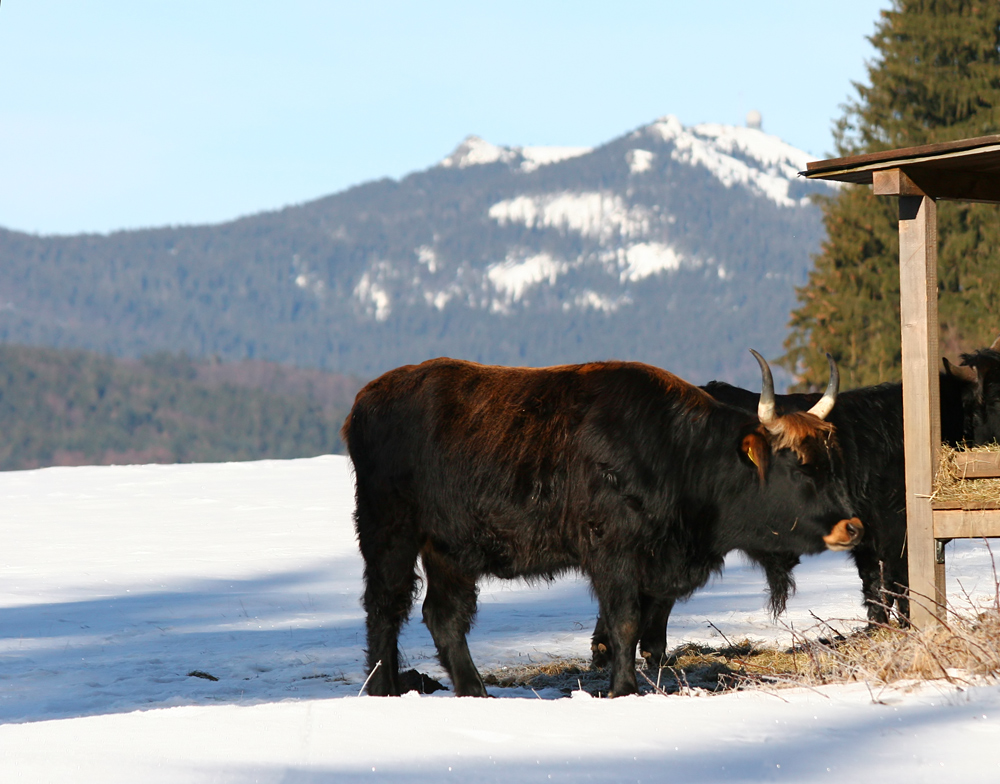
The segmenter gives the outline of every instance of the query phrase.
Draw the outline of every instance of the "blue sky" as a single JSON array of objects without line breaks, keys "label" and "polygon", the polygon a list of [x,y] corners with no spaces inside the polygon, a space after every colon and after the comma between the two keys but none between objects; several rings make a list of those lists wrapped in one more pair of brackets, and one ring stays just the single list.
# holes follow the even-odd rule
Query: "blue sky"
[{"label": "blue sky", "polygon": [[214,222],[314,199],[371,179],[400,176],[435,164],[471,132],[500,145],[598,145],[667,113],[688,125],[703,122],[742,124],[748,109],[761,111],[764,129],[822,159],[832,152],[831,126],[874,53],[866,40],[887,0],[843,0],[837,3],[766,0],[567,2],[296,2],[149,0],[4,0],[0,13],[0,226],[35,233],[105,232],[126,228]]}]

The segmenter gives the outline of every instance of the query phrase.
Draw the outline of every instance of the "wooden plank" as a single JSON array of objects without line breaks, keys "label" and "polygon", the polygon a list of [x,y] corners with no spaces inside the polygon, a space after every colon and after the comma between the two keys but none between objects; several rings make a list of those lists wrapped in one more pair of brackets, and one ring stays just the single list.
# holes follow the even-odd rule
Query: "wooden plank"
[{"label": "wooden plank", "polygon": [[919,196],[900,196],[899,202],[900,268],[905,469],[909,582],[911,594],[911,621],[918,629],[936,623],[945,601],[944,570],[936,565],[933,511],[931,501],[932,486],[940,444],[939,384],[937,370],[938,340],[937,285],[937,206],[932,198]]},{"label": "wooden plank", "polygon": [[963,501],[952,500],[944,501],[936,499],[932,499],[932,509],[937,510],[989,510],[1000,509],[1000,499],[967,500]]},{"label": "wooden plank", "polygon": [[874,185],[877,172],[899,169],[905,170],[923,192],[937,198],[994,203],[1000,178],[1000,145],[995,147],[981,149],[962,157],[948,157],[895,160],[857,166],[853,168],[798,172],[809,179],[830,180],[848,183]]},{"label": "wooden plank", "polygon": [[908,162],[933,158],[964,156],[980,152],[984,148],[1000,145],[1000,135],[990,135],[946,142],[902,148],[831,159],[809,162],[806,171],[807,176],[862,167],[895,168]]},{"label": "wooden plank", "polygon": [[959,452],[954,455],[954,460],[960,476],[967,479],[990,478],[1000,478],[1000,452]]},{"label": "wooden plank", "polygon": [[933,513],[933,519],[934,537],[940,539],[973,538],[1000,538],[1000,509],[982,510],[964,510],[938,510]]}]

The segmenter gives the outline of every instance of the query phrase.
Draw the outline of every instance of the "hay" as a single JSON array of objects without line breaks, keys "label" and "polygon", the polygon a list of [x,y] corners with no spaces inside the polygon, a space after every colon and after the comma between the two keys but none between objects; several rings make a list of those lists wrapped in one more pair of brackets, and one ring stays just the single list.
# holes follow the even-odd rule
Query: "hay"
[{"label": "hay", "polygon": [[[809,652],[802,648],[779,651],[745,639],[719,647],[687,643],[673,650],[668,657],[668,665],[658,669],[641,669],[642,664],[639,660],[639,693],[683,694],[716,693],[746,688],[787,675],[800,676],[808,667]],[[484,673],[484,680],[487,684],[507,688],[527,688],[539,692],[553,688],[566,696],[581,689],[596,697],[607,694],[609,670],[592,667],[583,659],[551,660],[543,664],[503,667]]]},{"label": "hay", "polygon": [[1000,612],[992,608],[986,612],[963,616],[953,615],[941,626],[919,631],[913,629],[886,626],[867,633],[856,633],[833,643],[807,643],[801,646],[807,657],[800,661],[801,669],[797,675],[775,672],[771,677],[785,685],[813,685],[862,681],[886,686],[903,681],[945,680],[954,682],[976,676],[995,677],[1000,674]]},{"label": "hay", "polygon": [[[639,670],[639,693],[696,695],[721,693],[735,690],[807,687],[850,682],[865,682],[882,687],[905,682],[942,680],[952,683],[965,683],[975,678],[995,678],[1000,675],[1000,597],[988,609],[949,614],[943,626],[923,631],[893,625],[845,633],[822,621],[810,633],[826,635],[812,640],[796,633],[794,646],[783,650],[744,640],[720,648],[687,643],[671,651],[669,665],[657,670]],[[544,664],[501,668],[485,673],[486,684],[508,688],[526,688],[539,692],[553,689],[565,696],[581,689],[596,697],[607,694],[609,671],[591,667],[582,659],[550,661]]]},{"label": "hay", "polygon": [[[644,694],[656,692],[665,694],[724,691],[735,688],[740,675],[739,664],[732,657],[732,651],[684,646],[671,656],[671,665],[655,670],[639,670],[639,691]],[[552,660],[544,664],[503,667],[484,673],[484,682],[489,685],[511,688],[528,688],[538,693],[548,690],[555,690],[566,696],[581,689],[593,696],[605,696],[608,690],[609,670],[592,667],[585,661],[580,659]]]},{"label": "hay", "polygon": [[947,445],[942,445],[939,455],[938,468],[934,483],[933,499],[936,506],[948,505],[957,507],[979,508],[995,505],[1000,507],[1000,478],[988,478],[966,479],[963,474],[963,469],[957,465],[956,457],[960,452],[995,453],[1000,450],[996,443],[990,445],[957,450]]}]

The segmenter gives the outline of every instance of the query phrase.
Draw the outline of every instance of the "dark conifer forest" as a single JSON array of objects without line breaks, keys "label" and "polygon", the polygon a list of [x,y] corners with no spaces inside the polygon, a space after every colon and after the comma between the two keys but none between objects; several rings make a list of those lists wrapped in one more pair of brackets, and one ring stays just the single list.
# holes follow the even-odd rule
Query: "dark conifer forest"
[{"label": "dark conifer forest", "polygon": [[[879,54],[868,66],[869,83],[855,85],[857,93],[836,125],[837,154],[844,156],[1000,133],[1000,3],[973,0],[896,0],[891,10],[884,12],[870,40]],[[896,199],[873,196],[868,186],[845,186],[836,196],[819,197],[827,236],[792,315],[783,364],[800,379],[799,388],[814,388],[825,383],[827,350],[837,359],[845,385],[851,387],[901,378],[897,210]],[[1000,205],[942,202],[938,204],[939,236],[939,310],[942,352],[949,355],[991,344],[1000,332]]]}]

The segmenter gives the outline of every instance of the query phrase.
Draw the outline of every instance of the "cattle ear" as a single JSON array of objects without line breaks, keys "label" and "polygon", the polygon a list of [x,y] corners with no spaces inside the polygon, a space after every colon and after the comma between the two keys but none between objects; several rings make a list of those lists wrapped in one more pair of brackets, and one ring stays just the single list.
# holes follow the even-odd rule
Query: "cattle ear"
[{"label": "cattle ear", "polygon": [[741,450],[747,459],[756,466],[761,482],[765,481],[770,453],[770,447],[768,442],[760,433],[752,432],[744,437],[741,444]]}]

